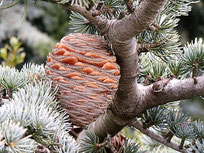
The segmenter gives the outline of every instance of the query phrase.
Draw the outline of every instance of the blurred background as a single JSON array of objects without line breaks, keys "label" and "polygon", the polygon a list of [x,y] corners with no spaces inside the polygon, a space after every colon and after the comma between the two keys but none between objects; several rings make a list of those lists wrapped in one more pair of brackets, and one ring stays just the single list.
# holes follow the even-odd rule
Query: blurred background
[{"label": "blurred background", "polygon": [[[25,52],[25,55],[21,55],[21,60],[13,60],[13,65],[17,67],[17,68],[21,68],[24,63],[32,62],[40,64],[45,63],[47,54],[51,51],[52,47],[64,36],[71,32],[69,29],[69,24],[68,24],[70,12],[66,10],[58,5],[54,5],[49,3],[41,2],[28,1],[26,16],[24,11],[26,6],[22,2],[12,7],[5,9],[0,9],[0,46],[1,50],[0,59],[5,62],[6,54],[8,58],[9,51],[15,52],[17,57],[19,52]],[[4,1],[4,5],[6,5],[6,1]],[[25,56],[23,60],[22,59],[23,56]],[[6,59],[11,61],[12,59]],[[7,44],[6,49],[4,48]],[[9,64],[6,62],[7,66]],[[7,52],[5,51],[7,48]],[[13,42],[13,44],[10,43]],[[12,61],[9,62],[12,63]]]}]

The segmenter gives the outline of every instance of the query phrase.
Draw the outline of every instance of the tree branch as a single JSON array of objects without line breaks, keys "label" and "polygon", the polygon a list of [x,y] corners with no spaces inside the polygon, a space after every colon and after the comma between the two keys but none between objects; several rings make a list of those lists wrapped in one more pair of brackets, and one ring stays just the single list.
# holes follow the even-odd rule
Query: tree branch
[{"label": "tree branch", "polygon": [[101,33],[106,34],[108,31],[110,25],[109,20],[105,19],[107,18],[103,18],[100,16],[93,16],[94,13],[98,11],[94,10],[88,10],[84,7],[82,7],[78,5],[74,4],[75,5],[67,5],[67,8],[75,12],[79,13],[89,20],[91,22],[98,28]]},{"label": "tree branch", "polygon": [[158,30],[160,27],[157,23],[153,22],[148,28],[149,30],[154,31],[158,31]]},{"label": "tree branch", "polygon": [[115,21],[113,25],[112,31],[109,32],[113,35],[110,39],[114,38],[121,41],[129,40],[130,39],[142,32],[150,26],[153,22],[158,13],[163,7],[166,4],[167,0],[143,0],[134,12],[128,16],[127,16],[120,20]]},{"label": "tree branch", "polygon": [[[116,135],[121,129],[127,125],[129,121],[127,120],[123,120],[115,115],[108,109],[105,113],[101,115],[92,123],[88,126],[88,130],[92,133],[96,134],[99,138],[101,142],[102,142],[107,135],[108,134],[110,134],[112,136]],[[85,131],[82,131],[79,135],[77,139],[78,142],[80,143],[80,142],[83,138],[85,134]]]},{"label": "tree branch", "polygon": [[134,11],[133,5],[133,1],[131,0],[124,0],[126,6],[129,13],[133,13]]},{"label": "tree branch", "polygon": [[135,121],[132,121],[129,125],[134,127],[140,131],[144,134],[157,141],[175,150],[183,153],[187,153],[187,150],[183,149],[180,149],[178,145],[172,142],[168,142],[166,139],[159,135],[154,133],[154,132],[148,129],[144,129],[142,123],[138,121],[134,120]]},{"label": "tree branch", "polygon": [[146,44],[138,43],[137,46],[137,50],[138,54],[140,54],[144,52],[148,52],[150,50],[148,49],[154,48],[164,43],[162,42],[158,43],[156,43]]},{"label": "tree branch", "polygon": [[82,15],[95,25],[101,33],[105,34],[107,33],[110,26],[110,21],[107,19],[100,16],[92,16],[98,11],[94,9],[89,10],[86,8],[82,6],[76,4],[70,5],[68,1],[68,3],[59,3],[62,1],[60,0],[40,0],[43,1],[49,2],[61,4],[61,5],[70,10],[78,13]]},{"label": "tree branch", "polygon": [[[138,106],[137,110],[135,110],[135,114],[139,115],[140,114],[141,114],[147,109],[160,105],[165,104],[169,102],[181,100],[191,98],[197,96],[204,96],[204,76],[200,76],[196,78],[197,82],[197,84],[194,83],[194,79],[192,78],[190,78],[182,80],[174,79],[170,80],[168,79],[162,80],[153,84],[148,86],[138,85],[138,89],[140,94],[141,94],[141,101],[139,105]],[[154,86],[157,86],[157,89],[153,89]],[[154,90],[157,90],[157,92],[154,92]]]}]

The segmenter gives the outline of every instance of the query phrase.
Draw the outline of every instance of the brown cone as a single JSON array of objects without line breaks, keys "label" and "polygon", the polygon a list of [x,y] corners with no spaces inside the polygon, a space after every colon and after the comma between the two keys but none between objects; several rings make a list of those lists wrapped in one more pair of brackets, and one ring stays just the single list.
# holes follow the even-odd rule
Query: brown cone
[{"label": "brown cone", "polygon": [[94,121],[99,115],[103,113],[112,100],[114,94],[117,88],[119,80],[119,66],[117,65],[115,56],[113,56],[109,50],[108,43],[101,37],[93,35],[85,34],[75,34],[71,34],[62,38],[49,55],[47,59],[46,71],[47,79],[53,81],[54,86],[59,85],[59,91],[57,95],[61,102],[61,106],[66,109],[69,115],[70,121],[75,125],[82,127],[82,128]]}]

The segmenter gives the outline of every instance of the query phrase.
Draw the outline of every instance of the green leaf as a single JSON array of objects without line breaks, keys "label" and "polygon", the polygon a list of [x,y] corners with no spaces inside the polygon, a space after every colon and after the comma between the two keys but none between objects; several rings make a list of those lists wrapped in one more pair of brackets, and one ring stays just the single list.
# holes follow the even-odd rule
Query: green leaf
[{"label": "green leaf", "polygon": [[12,0],[12,4],[11,2],[10,4],[6,6],[0,7],[0,9],[6,9],[14,6],[21,1],[19,0],[14,1],[16,0]]},{"label": "green leaf", "polygon": [[19,41],[16,37],[11,37],[10,39],[10,43],[13,48],[18,45]]},{"label": "green leaf", "polygon": [[0,50],[0,54],[1,58],[6,59],[7,57],[7,51],[6,46],[5,48],[1,48]]}]

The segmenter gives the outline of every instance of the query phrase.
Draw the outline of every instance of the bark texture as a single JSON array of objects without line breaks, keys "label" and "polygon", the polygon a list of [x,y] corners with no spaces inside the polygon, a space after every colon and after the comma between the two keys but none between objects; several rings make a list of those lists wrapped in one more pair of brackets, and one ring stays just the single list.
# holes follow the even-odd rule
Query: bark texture
[{"label": "bark texture", "polygon": [[162,80],[162,81],[156,83],[161,87],[158,88],[161,88],[160,92],[154,92],[153,85],[147,86],[142,86],[142,84],[139,88],[142,100],[141,99],[141,104],[138,108],[139,111],[135,111],[139,114],[141,114],[144,110],[160,105],[165,104],[169,102],[176,101],[180,100],[187,99],[197,96],[204,96],[204,76],[200,76],[196,78],[197,82],[197,84],[194,83],[194,79],[192,78],[190,78],[182,80],[175,79],[171,80],[166,84],[166,82]]}]

